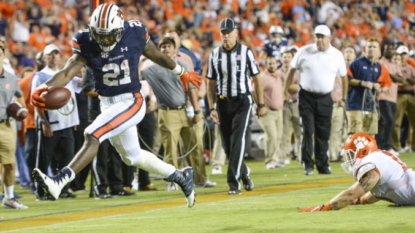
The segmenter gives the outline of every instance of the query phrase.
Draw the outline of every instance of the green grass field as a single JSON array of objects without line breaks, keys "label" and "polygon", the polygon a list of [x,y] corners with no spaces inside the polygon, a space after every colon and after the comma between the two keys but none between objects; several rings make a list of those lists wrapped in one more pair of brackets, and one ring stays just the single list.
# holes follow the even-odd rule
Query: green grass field
[{"label": "green grass field", "polygon": [[[89,198],[89,193],[77,193],[78,198],[70,200],[46,201],[36,202],[34,196],[29,194],[27,190],[20,190],[16,186],[16,191],[25,197],[20,200],[30,208],[25,210],[14,210],[0,209],[0,232],[158,232],[287,232],[415,232],[415,207],[397,207],[386,202],[379,202],[372,205],[354,206],[338,211],[307,213],[298,213],[297,210],[305,207],[321,205],[354,182],[351,176],[342,171],[339,163],[332,163],[333,175],[320,175],[304,176],[302,167],[296,162],[279,169],[265,170],[263,161],[247,161],[256,188],[250,192],[243,191],[241,195],[227,196],[228,189],[225,175],[210,176],[210,180],[218,182],[217,188],[197,189],[197,204],[191,209],[187,208],[181,191],[165,191],[166,183],[159,180],[151,180],[160,191],[148,192],[137,192],[137,195],[130,197],[121,197],[103,200]],[[415,167],[415,153],[400,156],[409,167]],[[211,167],[207,167],[208,174]]]}]

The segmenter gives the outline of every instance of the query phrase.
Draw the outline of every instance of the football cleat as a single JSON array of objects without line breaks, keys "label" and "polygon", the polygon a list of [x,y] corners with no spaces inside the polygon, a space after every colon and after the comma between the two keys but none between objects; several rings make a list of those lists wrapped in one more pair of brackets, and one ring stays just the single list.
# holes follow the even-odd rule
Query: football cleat
[{"label": "football cleat", "polygon": [[190,208],[194,206],[196,193],[195,194],[194,187],[194,172],[193,168],[189,167],[188,167],[181,170],[177,170],[167,178],[164,180],[177,183],[180,187],[186,198],[188,208],[189,207]]},{"label": "football cleat", "polygon": [[70,182],[70,170],[68,169],[64,169],[60,171],[59,172],[56,176],[52,177],[50,177],[41,172],[39,169],[35,168],[32,173],[34,178],[39,185],[44,189],[47,199],[54,201],[58,199],[64,186]]}]

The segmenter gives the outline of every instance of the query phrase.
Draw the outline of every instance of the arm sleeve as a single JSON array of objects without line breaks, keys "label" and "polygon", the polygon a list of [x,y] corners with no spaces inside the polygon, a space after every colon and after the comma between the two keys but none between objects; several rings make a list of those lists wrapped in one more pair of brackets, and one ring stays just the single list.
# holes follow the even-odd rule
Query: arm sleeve
[{"label": "arm sleeve", "polygon": [[349,80],[354,79],[355,79],[356,67],[357,62],[356,64],[356,62],[352,62],[348,68],[347,67],[347,72],[348,78]]},{"label": "arm sleeve", "polygon": [[20,84],[19,86],[16,80],[16,90],[14,96],[19,98],[22,97],[23,97],[23,93],[20,87]]},{"label": "arm sleeve", "polygon": [[302,48],[300,48],[300,49],[294,56],[290,63],[291,68],[298,69],[299,69],[299,63],[298,65],[299,59],[299,58],[304,49]]},{"label": "arm sleeve", "polygon": [[260,72],[258,65],[258,64],[253,53],[251,49],[248,48],[247,53],[247,64],[249,68],[250,74],[252,76],[258,75]]},{"label": "arm sleeve", "polygon": [[209,79],[217,80],[217,73],[216,73],[213,61],[213,50],[212,53],[211,52],[208,59],[208,63],[206,77]]},{"label": "arm sleeve", "polygon": [[388,70],[386,66],[385,65],[380,63],[381,71],[381,73],[377,81],[380,82],[382,87],[388,87],[392,85],[392,81]]},{"label": "arm sleeve", "polygon": [[344,57],[339,51],[339,63],[340,61],[339,66],[340,66],[339,69],[338,76],[341,76],[342,77],[347,75],[348,73],[344,58]]}]

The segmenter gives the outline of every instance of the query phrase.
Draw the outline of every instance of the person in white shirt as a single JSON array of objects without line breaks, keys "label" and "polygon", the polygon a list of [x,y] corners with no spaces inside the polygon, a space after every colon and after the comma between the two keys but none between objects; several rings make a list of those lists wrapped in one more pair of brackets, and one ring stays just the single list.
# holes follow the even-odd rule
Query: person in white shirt
[{"label": "person in white shirt", "polygon": [[328,202],[323,205],[315,207],[310,207],[299,210],[299,212],[310,212],[336,210],[343,208],[349,205],[368,204],[383,200],[399,205],[415,205],[415,172],[396,156],[386,151],[379,150],[376,141],[371,135],[364,133],[352,134],[346,141],[342,153],[346,161],[342,164],[342,168],[349,173],[353,172],[353,176],[356,181],[351,187],[341,192]]},{"label": "person in white shirt", "polygon": [[[326,25],[318,25],[314,31],[314,39],[315,43],[304,46],[297,52],[291,62],[291,69],[288,74],[285,89],[287,93],[292,82],[295,71],[299,69],[300,73],[299,110],[303,128],[303,137],[301,151],[301,157],[302,163],[305,169],[304,175],[312,175],[315,163],[319,173],[320,174],[332,174],[328,161],[327,155],[331,124],[331,119],[333,108],[333,101],[330,95],[333,89],[336,76],[342,77],[343,106],[346,98],[348,86],[347,72],[343,54],[330,44],[331,38],[331,31]],[[315,162],[312,157],[314,151]]]},{"label": "person in white shirt", "polygon": [[[45,172],[46,172],[53,156],[56,156],[58,163],[58,168],[62,168],[69,163],[75,154],[74,147],[74,136],[73,127],[79,125],[79,120],[77,104],[75,98],[75,92],[80,92],[80,88],[78,88],[79,76],[67,84],[65,87],[71,91],[72,95],[68,103],[60,109],[43,111],[36,107],[35,108],[35,116],[37,128],[41,130],[42,135],[39,137],[40,143],[40,149],[37,155],[38,157],[36,167]],[[49,79],[60,70],[58,66],[61,58],[60,50],[55,44],[50,44],[45,47],[43,52],[46,65],[45,67],[34,75],[32,82],[31,93],[37,88]],[[65,187],[60,195],[60,198],[73,198],[77,196],[69,192],[68,186]],[[46,197],[42,188],[38,187],[37,190],[37,200],[45,200]]]}]

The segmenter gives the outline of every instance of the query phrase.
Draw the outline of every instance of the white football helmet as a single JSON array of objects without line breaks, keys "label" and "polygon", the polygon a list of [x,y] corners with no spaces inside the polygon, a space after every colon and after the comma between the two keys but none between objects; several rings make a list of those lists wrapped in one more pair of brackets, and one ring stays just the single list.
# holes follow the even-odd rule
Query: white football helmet
[{"label": "white football helmet", "polygon": [[284,33],[282,28],[279,26],[271,26],[269,30],[269,34],[280,34],[282,35]]},{"label": "white football helmet", "polygon": [[283,29],[279,26],[271,26],[269,30],[270,40],[272,43],[279,44],[281,43],[281,38],[284,33]]},{"label": "white football helmet", "polygon": [[98,45],[103,52],[108,52],[112,50],[121,39],[124,31],[124,21],[123,14],[118,6],[113,4],[105,3],[107,4],[102,4],[95,9],[90,18],[89,22],[89,26],[90,34],[92,38]]}]

